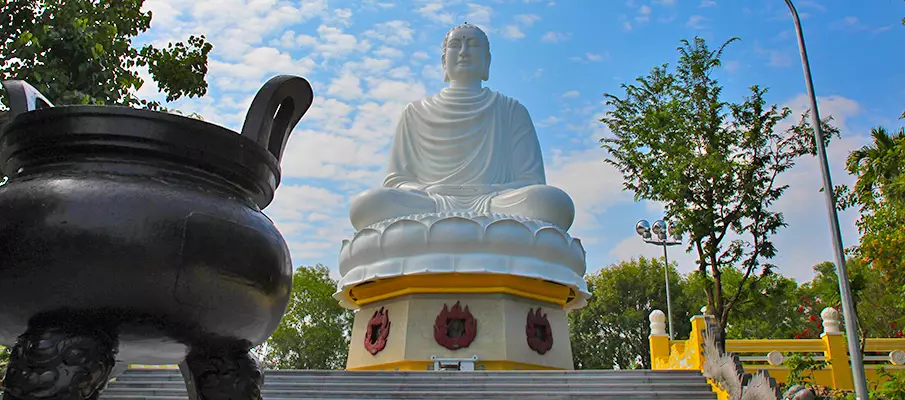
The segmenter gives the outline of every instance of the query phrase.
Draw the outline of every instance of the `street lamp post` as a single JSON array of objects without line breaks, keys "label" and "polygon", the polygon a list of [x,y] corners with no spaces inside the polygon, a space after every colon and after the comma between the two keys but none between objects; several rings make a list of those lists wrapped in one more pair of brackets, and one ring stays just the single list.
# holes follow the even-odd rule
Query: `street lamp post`
[{"label": "street lamp post", "polygon": [[849,352],[851,357],[851,364],[856,394],[859,399],[864,400],[869,399],[862,358],[858,338],[859,330],[854,307],[854,303],[848,278],[843,245],[836,207],[833,187],[824,144],[824,139],[817,104],[817,100],[813,86],[805,43],[798,13],[791,0],[785,0],[792,15],[796,31],[805,81],[810,103],[810,115],[815,137],[818,158],[821,168],[825,199],[831,231],[839,287],[840,291]]},{"label": "street lamp post", "polygon": [[[643,239],[647,243],[662,246],[664,259],[664,271],[666,290],[667,312],[669,331],[669,339],[672,340],[674,336],[669,279],[669,267],[667,251],[667,247],[681,244],[681,234],[675,233],[672,236],[672,240],[669,240],[669,233],[673,232],[675,227],[671,223],[669,226],[662,220],[655,221],[652,228],[650,223],[646,220],[641,220],[636,225],[636,231]],[[652,237],[656,234],[656,238]]]}]

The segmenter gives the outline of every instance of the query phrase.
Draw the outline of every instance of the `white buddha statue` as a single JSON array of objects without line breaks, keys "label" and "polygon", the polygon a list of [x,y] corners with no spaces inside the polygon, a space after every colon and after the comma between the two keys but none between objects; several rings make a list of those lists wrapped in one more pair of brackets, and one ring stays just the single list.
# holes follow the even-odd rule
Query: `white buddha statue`
[{"label": "white buddha statue", "polygon": [[442,63],[445,79],[450,84],[436,95],[408,104],[400,118],[390,152],[388,170],[383,187],[368,190],[351,199],[350,220],[357,231],[382,220],[419,214],[452,211],[508,214],[549,222],[567,231],[574,219],[574,205],[570,197],[560,189],[546,185],[543,160],[535,129],[527,109],[516,100],[482,86],[482,81],[488,80],[491,57],[488,37],[479,27],[465,23],[450,30],[443,41]]}]

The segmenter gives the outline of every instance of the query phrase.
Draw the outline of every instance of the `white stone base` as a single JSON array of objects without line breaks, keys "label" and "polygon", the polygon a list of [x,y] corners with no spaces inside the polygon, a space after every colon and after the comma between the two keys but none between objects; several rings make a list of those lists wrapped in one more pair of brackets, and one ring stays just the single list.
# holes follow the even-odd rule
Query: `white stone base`
[{"label": "white stone base", "polygon": [[458,212],[413,215],[384,221],[357,232],[352,239],[343,242],[339,263],[341,277],[335,296],[342,306],[354,310],[359,306],[347,295],[350,288],[365,282],[405,275],[445,273],[482,273],[505,274],[551,281],[571,287],[576,293],[576,300],[568,304],[569,309],[582,308],[590,296],[583,276],[586,270],[585,253],[580,241],[554,225],[546,222],[511,215]]},{"label": "white stone base", "polygon": [[[432,365],[431,357],[452,358],[465,358],[477,356],[476,369],[542,369],[573,369],[573,363],[566,312],[557,305],[505,294],[416,294],[386,300],[365,305],[355,313],[347,369],[427,369],[427,365]],[[434,321],[445,304],[451,308],[456,302],[467,307],[477,321],[477,335],[469,347],[456,350],[450,350],[438,344],[434,338]],[[553,348],[542,355],[531,349],[527,343],[526,326],[529,309],[540,307],[546,316],[552,328]],[[372,315],[382,307],[387,311],[391,325],[386,347],[374,356],[364,348],[366,327]]]}]

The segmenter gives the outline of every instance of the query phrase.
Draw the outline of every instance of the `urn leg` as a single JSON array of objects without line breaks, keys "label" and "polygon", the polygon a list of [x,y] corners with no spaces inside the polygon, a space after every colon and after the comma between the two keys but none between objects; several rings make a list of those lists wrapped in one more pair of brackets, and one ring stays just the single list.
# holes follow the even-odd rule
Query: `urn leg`
[{"label": "urn leg", "polygon": [[11,352],[4,382],[4,400],[96,400],[107,382],[115,362],[116,341],[101,330],[66,327],[54,327],[50,328],[32,328],[18,338]]},{"label": "urn leg", "polygon": [[255,358],[249,353],[250,347],[239,344],[227,344],[219,346],[194,347],[186,358],[186,364],[190,372],[195,392],[194,396],[199,400],[261,400],[261,389],[264,379],[263,371]]}]

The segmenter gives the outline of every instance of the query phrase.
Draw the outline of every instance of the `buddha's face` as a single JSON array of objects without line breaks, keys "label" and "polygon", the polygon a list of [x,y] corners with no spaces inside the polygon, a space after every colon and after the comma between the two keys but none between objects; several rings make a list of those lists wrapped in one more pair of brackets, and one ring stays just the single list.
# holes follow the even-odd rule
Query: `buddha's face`
[{"label": "buddha's face", "polygon": [[476,28],[462,27],[454,30],[449,34],[444,54],[444,68],[447,81],[474,82],[487,79],[490,60],[488,46],[483,35]]}]

